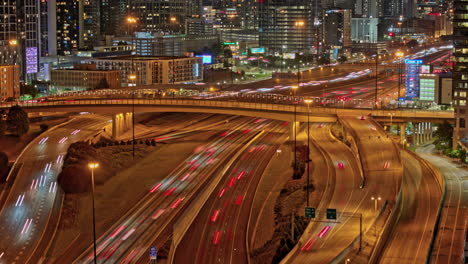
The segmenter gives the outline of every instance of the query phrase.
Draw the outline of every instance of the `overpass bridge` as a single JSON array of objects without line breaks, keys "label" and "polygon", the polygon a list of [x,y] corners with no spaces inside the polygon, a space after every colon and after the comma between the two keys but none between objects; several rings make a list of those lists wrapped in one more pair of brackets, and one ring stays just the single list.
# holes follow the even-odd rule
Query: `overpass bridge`
[{"label": "overpass bridge", "polygon": [[[118,138],[131,124],[132,113],[149,112],[185,112],[236,115],[275,119],[290,122],[292,133],[301,122],[307,122],[308,116],[311,122],[336,122],[339,116],[354,116],[358,118],[362,116],[372,116],[375,120],[385,124],[389,123],[404,125],[408,122],[421,124],[426,123],[441,123],[445,121],[453,122],[455,114],[451,111],[411,109],[393,109],[389,110],[379,109],[323,107],[317,102],[312,102],[309,106],[304,102],[302,97],[294,97],[295,100],[287,101],[259,101],[255,102],[218,98],[205,99],[183,98],[121,98],[117,99],[101,98],[75,100],[71,99],[62,99],[42,102],[28,101],[19,104],[29,113],[72,112],[88,112],[113,114],[113,137]],[[0,104],[0,109],[6,109],[13,104]]]}]

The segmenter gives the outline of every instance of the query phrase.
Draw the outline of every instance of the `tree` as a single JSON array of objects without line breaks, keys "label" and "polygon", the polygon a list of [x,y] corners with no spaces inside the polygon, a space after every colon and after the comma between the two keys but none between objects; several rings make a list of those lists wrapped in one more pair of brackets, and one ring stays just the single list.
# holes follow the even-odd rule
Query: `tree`
[{"label": "tree", "polygon": [[413,39],[411,40],[410,41],[406,43],[406,46],[409,48],[413,48],[419,45],[418,41]]},{"label": "tree", "polygon": [[34,98],[37,94],[37,91],[34,86],[26,83],[21,83],[20,86],[20,94],[23,95],[29,94],[30,95]]},{"label": "tree", "polygon": [[344,63],[348,60],[346,56],[343,55],[338,58],[338,62],[343,63]]},{"label": "tree", "polygon": [[320,65],[326,64],[330,64],[330,59],[325,57],[320,57],[318,63]]},{"label": "tree", "polygon": [[452,140],[453,132],[453,128],[451,124],[450,124],[446,121],[443,122],[445,123],[440,124],[435,132],[435,136],[438,137],[439,141],[447,142],[451,142]]},{"label": "tree", "polygon": [[0,118],[0,136],[3,136],[5,134],[7,126],[5,121],[1,115]]},{"label": "tree", "polygon": [[8,170],[8,164],[9,160],[7,155],[4,152],[0,152],[0,178],[1,180]]},{"label": "tree", "polygon": [[106,78],[102,78],[95,88],[98,89],[105,89],[109,88],[109,85]]},{"label": "tree", "polygon": [[25,134],[29,131],[29,121],[27,113],[18,105],[15,105],[10,108],[7,119],[7,125],[8,131],[9,131],[16,134],[17,136],[21,136]]}]

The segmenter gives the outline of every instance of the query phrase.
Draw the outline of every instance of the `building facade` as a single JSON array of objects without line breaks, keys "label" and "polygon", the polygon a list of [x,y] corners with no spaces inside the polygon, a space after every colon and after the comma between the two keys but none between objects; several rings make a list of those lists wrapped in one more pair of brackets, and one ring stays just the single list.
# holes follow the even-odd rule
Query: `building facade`
[{"label": "building facade", "polygon": [[[121,57],[103,58],[89,59],[90,63],[96,64],[97,69],[102,70],[117,70],[122,72],[122,82],[123,86],[140,85],[189,83],[198,82],[203,79],[203,69],[202,58],[194,57],[143,57],[123,56]],[[130,75],[134,75],[136,76],[135,80],[131,80]]]},{"label": "building facade", "polygon": [[379,18],[352,18],[352,22],[351,29],[352,34],[351,38],[353,42],[362,43],[374,43],[378,41],[378,28]]},{"label": "building facade", "polygon": [[323,41],[325,46],[330,49],[336,49],[347,48],[352,46],[351,37],[351,10],[343,9],[331,9],[325,11],[324,15],[323,32]]},{"label": "building facade", "polygon": [[13,98],[18,99],[20,95],[20,69],[19,65],[0,65],[0,101],[4,101],[9,98]]},{"label": "building facade", "polygon": [[79,91],[83,90],[104,88],[113,89],[121,88],[121,77],[122,73],[120,71],[112,70],[97,70],[95,65],[81,65],[73,69],[51,70],[51,89],[59,91]]},{"label": "building facade", "polygon": [[266,48],[268,53],[281,52],[310,52],[313,45],[317,43],[319,29],[318,25],[320,20],[318,5],[318,0],[314,1],[298,0],[265,0],[258,3],[258,19],[259,41],[260,46]]},{"label": "building facade", "polygon": [[453,54],[455,61],[453,72],[453,103],[455,107],[455,111],[456,123],[454,131],[454,147],[459,139],[468,138],[468,130],[466,129],[468,92],[468,2],[463,0],[453,0],[454,13],[453,24],[454,42],[453,40],[454,47]]}]

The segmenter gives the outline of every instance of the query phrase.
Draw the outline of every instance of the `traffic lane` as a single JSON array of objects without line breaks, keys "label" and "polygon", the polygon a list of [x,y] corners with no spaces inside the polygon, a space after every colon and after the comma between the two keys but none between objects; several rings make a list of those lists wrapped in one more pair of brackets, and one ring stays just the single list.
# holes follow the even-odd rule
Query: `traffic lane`
[{"label": "traffic lane", "polygon": [[[229,145],[239,144],[247,137],[249,137],[248,133],[244,133],[246,130],[237,131],[236,129],[243,129],[243,127],[248,127],[249,123],[254,119],[246,119],[240,126],[228,133],[222,134],[218,137],[218,140],[210,144],[210,150],[212,147],[214,151],[209,150],[209,155],[215,157],[220,154],[225,155],[230,154],[218,147],[217,142],[223,142]],[[125,241],[125,244],[119,245],[118,250],[114,240],[119,240],[121,237],[113,237],[108,230],[107,235],[112,236],[102,243],[104,235],[100,238],[100,251],[110,250],[112,256],[104,252],[105,261],[115,261],[129,252],[126,252],[132,244],[127,241]],[[193,163],[204,153],[193,155],[192,160],[187,163],[181,164],[183,171],[176,170],[175,174],[176,179],[173,181],[171,180],[170,184],[176,183],[173,185],[187,184],[188,180],[183,174],[187,170],[198,175],[199,171],[200,163]],[[150,215],[147,214],[147,211],[162,209],[166,210],[166,208],[155,208],[161,205],[160,203],[156,202],[147,206],[154,206],[149,210],[142,210],[142,208],[136,208],[138,211],[128,217],[132,220],[127,220],[128,223],[134,223],[137,221],[145,222],[147,227],[149,223],[147,220]],[[157,194],[164,190],[165,192],[161,195],[157,195],[157,198],[165,200],[164,196],[171,196],[177,186],[174,186],[167,190],[162,189],[160,187],[169,188],[169,185],[165,186],[161,186],[162,183],[157,184],[151,191]],[[131,232],[131,240],[137,239],[137,236],[132,233],[141,233],[141,231],[136,232],[136,228],[124,226],[127,227],[120,233],[127,232]],[[151,201],[155,199],[153,195],[153,198],[146,197],[141,201],[147,200]],[[152,220],[157,220],[160,222],[161,217],[159,215]],[[92,249],[91,247],[86,251],[92,253]],[[109,246],[114,246],[114,248],[108,249]],[[79,258],[86,258],[86,255]],[[230,141],[234,139],[234,143]],[[175,198],[172,198],[173,203]],[[182,190],[188,189],[186,187]],[[189,178],[192,179],[193,175]],[[236,137],[240,134],[240,137]],[[204,157],[203,160],[208,157]],[[174,215],[170,215],[169,218]],[[135,256],[136,259],[139,256]],[[87,260],[90,261],[89,257]],[[127,238],[123,239],[127,240]]]},{"label": "traffic lane", "polygon": [[[381,263],[393,263],[397,260],[401,263],[418,263],[425,262],[428,250],[430,246],[432,233],[437,217],[438,205],[441,198],[441,191],[429,168],[425,166],[412,156],[404,152],[405,170],[405,176],[403,179],[403,210],[399,221],[389,241],[388,241],[381,257]],[[405,241],[405,243],[400,242]]]},{"label": "traffic lane", "polygon": [[[393,177],[394,172],[390,171],[376,173],[370,172],[368,182],[366,188],[362,189],[355,189],[354,194],[350,196],[349,204],[343,206],[343,202],[340,198],[345,199],[347,195],[339,196],[345,193],[339,186],[331,206],[335,206],[340,212],[340,208],[348,213],[353,213],[354,217],[339,215],[340,223],[321,223],[315,231],[301,247],[299,258],[294,259],[294,263],[326,263],[330,262],[353,240],[359,235],[359,218],[356,214],[363,213],[363,230],[369,229],[372,221],[376,214],[374,210],[374,203],[371,199],[371,196],[384,195],[384,191],[379,190],[380,186],[385,186],[386,180]],[[355,185],[359,186],[360,180],[359,171],[356,171],[352,180],[345,178],[341,181],[338,180],[344,176],[337,176],[337,185],[343,184],[345,187],[349,182],[354,180]],[[340,156],[348,152],[348,160],[355,160],[354,155],[345,148],[341,150],[329,151],[330,155],[337,159],[336,155]],[[334,144],[330,144],[327,150],[333,149]],[[346,160],[346,158],[340,157],[342,159]],[[379,207],[383,204],[382,202]]]},{"label": "traffic lane", "polygon": [[[251,205],[257,185],[269,161],[279,146],[275,141],[279,141],[275,134],[268,134],[265,138],[261,140],[261,144],[257,145],[257,148],[262,148],[257,151],[256,155],[252,155],[246,158],[251,160],[252,162],[247,163],[247,169],[250,173],[246,175],[248,183],[243,182],[248,186],[239,184],[235,190],[231,193],[230,200],[232,206],[228,207],[227,217],[224,222],[227,229],[227,235],[224,239],[220,239],[224,242],[218,246],[213,247],[215,254],[208,253],[212,264],[217,262],[216,256],[224,263],[247,263],[249,257],[246,250],[246,236],[250,210]],[[284,129],[282,133],[284,136]]]},{"label": "traffic lane", "polygon": [[[244,167],[247,163],[254,166],[258,165],[256,160],[247,157],[253,152],[257,157],[260,153],[254,147],[250,147],[241,155],[232,168],[230,172],[220,184],[199,214],[181,242],[178,250],[182,252],[193,252],[194,258],[189,260],[185,259],[188,254],[175,254],[175,263],[186,263],[195,259],[196,263],[200,263],[209,262],[206,257],[208,250],[215,246],[223,247],[220,245],[213,245],[213,241],[217,244],[216,240],[220,241],[224,244],[226,240],[226,232],[223,236],[216,223],[222,223],[233,213],[227,211],[228,208],[235,209],[240,206],[235,204],[239,196],[236,196],[235,190],[238,190],[247,179],[253,179],[252,171],[248,167]],[[238,200],[242,205],[245,201]],[[232,240],[233,234],[231,230],[230,235]],[[262,142],[264,137],[258,141]],[[215,234],[219,234],[217,239]],[[234,225],[229,226],[234,228]],[[201,225],[204,228],[200,229]],[[245,239],[242,241],[245,243]],[[215,254],[210,255],[215,256]]]},{"label": "traffic lane", "polygon": [[464,195],[463,185],[464,181],[462,179],[468,176],[468,172],[462,168],[460,168],[449,159],[441,157],[434,153],[435,149],[435,145],[428,145],[418,148],[416,151],[420,156],[431,163],[438,168],[445,178],[446,196],[441,213],[439,226],[432,253],[431,252],[432,263],[450,263],[458,261],[462,261],[464,250],[465,239],[463,230],[466,228],[465,221],[467,214],[466,206],[468,203],[468,197]]},{"label": "traffic lane", "polygon": [[[142,209],[145,207],[140,207],[140,216],[136,216],[132,217],[134,224],[130,224],[128,220],[125,226],[130,226],[123,230],[122,233],[127,232],[127,234],[133,235],[131,240],[123,242],[120,245],[116,244],[111,245],[112,242],[107,244],[110,248],[106,251],[106,245],[105,241],[101,246],[103,253],[100,257],[110,261],[115,261],[124,255],[129,246],[132,246],[133,242],[137,239],[138,231],[140,234],[145,233],[140,229],[145,228],[151,228],[151,224],[148,220],[149,215],[144,213],[148,211],[155,212],[153,216],[153,220],[161,219],[165,217],[170,219],[173,215],[171,209],[177,209],[172,207],[173,203],[177,202],[180,203],[188,186],[183,185],[190,181],[182,174],[192,173],[189,178],[193,178],[200,175],[205,171],[204,167],[202,171],[199,171],[197,165],[190,160],[188,163],[184,165],[182,171],[178,171],[175,177],[169,179],[169,183],[165,187],[160,183],[154,187],[149,191],[157,194],[164,190],[165,190],[162,194],[157,197],[155,201],[150,199],[151,204],[146,203],[147,206],[155,205],[155,207],[161,207],[159,208],[154,208]],[[208,157],[203,157],[202,159],[197,158],[198,162],[205,162]],[[215,159],[220,152],[210,155]],[[176,191],[179,187],[183,187],[181,191],[180,190],[178,195]],[[120,240],[126,240],[129,238],[124,235]],[[223,146],[216,146],[221,149]],[[110,238],[113,238],[111,233]],[[137,233],[137,227],[139,228]],[[153,233],[148,231],[147,233]]]},{"label": "traffic lane", "polygon": [[[150,237],[147,243],[148,244],[150,244],[154,238]],[[271,123],[271,121],[266,121],[268,122],[264,122],[267,123]],[[253,122],[256,124],[256,121]]]},{"label": "traffic lane", "polygon": [[[4,237],[8,237],[14,240],[2,240],[2,250],[4,253],[4,260],[21,262],[29,257],[27,254],[27,247],[31,251],[35,248],[39,241],[46,225],[48,216],[52,207],[55,196],[55,191],[49,192],[50,184],[55,184],[53,189],[56,189],[56,177],[61,167],[62,160],[57,158],[62,154],[62,149],[70,143],[65,141],[58,143],[66,135],[70,136],[70,141],[78,139],[81,135],[74,134],[70,135],[69,123],[51,132],[44,133],[42,138],[35,139],[25,152],[18,162],[22,163],[23,165],[17,176],[16,180],[1,216],[1,221],[8,221],[13,214],[15,219],[19,224],[9,226],[8,232]],[[89,120],[79,118],[73,121],[86,128],[92,124],[99,123],[99,121],[90,122]],[[18,193],[26,194],[22,206],[15,206],[18,200],[15,196],[22,195]],[[14,212],[21,209],[21,215]],[[8,223],[2,223],[2,226],[8,225]],[[21,226],[23,220],[25,224]],[[15,252],[12,256],[10,252]],[[6,216],[10,213],[10,217]],[[6,246],[7,250],[3,250]]]}]

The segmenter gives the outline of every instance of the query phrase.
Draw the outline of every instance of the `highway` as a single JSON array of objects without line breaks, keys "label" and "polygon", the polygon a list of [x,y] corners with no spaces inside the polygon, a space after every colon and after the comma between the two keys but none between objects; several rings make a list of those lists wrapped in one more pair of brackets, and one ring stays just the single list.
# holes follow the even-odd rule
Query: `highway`
[{"label": "highway", "polygon": [[[217,176],[216,172],[225,164],[230,156],[257,133],[261,130],[261,126],[254,121],[257,119],[247,118],[242,118],[231,124],[232,128],[219,134],[211,143],[200,147],[200,152],[195,153],[175,170],[163,182],[158,182],[150,189],[145,197],[110,229],[98,239],[98,255],[99,263],[129,263],[140,258],[147,250],[153,241],[157,239],[159,235],[171,225],[184,206],[188,205],[194,195],[204,186],[205,182]],[[74,263],[92,263],[93,255],[92,245],[86,252],[76,259]]]},{"label": "highway", "polygon": [[385,200],[395,199],[395,192],[401,173],[401,168],[398,155],[391,140],[386,137],[384,131],[368,119],[362,120],[358,117],[352,116],[345,116],[340,118],[348,130],[354,131],[353,135],[358,135],[357,142],[361,152],[366,179],[364,189],[359,188],[362,182],[355,154],[347,147],[331,136],[330,131],[330,126],[326,125],[322,127],[314,125],[311,134],[312,138],[324,148],[332,162],[335,172],[335,187],[331,189],[333,193],[329,203],[319,205],[319,209],[322,213],[316,220],[325,221],[324,212],[326,208],[333,208],[337,209],[338,222],[331,221],[311,223],[305,234],[300,238],[299,249],[287,263],[330,263],[355,239],[359,236],[359,214],[363,215],[363,233],[372,227],[373,221],[377,215],[374,202],[370,197],[378,197],[382,199],[377,206],[379,210]]},{"label": "highway", "polygon": [[436,221],[438,208],[441,199],[442,191],[431,168],[422,163],[413,155],[403,151],[402,158],[405,171],[402,187],[402,210],[398,221],[395,225],[395,229],[386,242],[379,263],[425,263],[427,258]]},{"label": "highway", "polygon": [[246,234],[250,210],[256,188],[265,168],[281,143],[286,139],[287,129],[283,122],[276,121],[269,123],[265,119],[256,120],[267,132],[257,139],[252,146],[245,150],[235,162],[218,186],[200,212],[177,248],[173,263],[248,263],[248,257],[246,249]]},{"label": "highway", "polygon": [[446,196],[441,213],[439,227],[431,255],[431,263],[437,264],[454,263],[463,263],[465,243],[466,225],[468,218],[468,196],[464,194],[468,189],[467,176],[468,178],[468,172],[465,168],[460,167],[451,160],[436,154],[434,145],[428,144],[417,149],[416,153],[440,170],[445,179],[446,191]]},{"label": "highway", "polygon": [[0,260],[1,264],[32,263],[36,263],[44,248],[37,248],[42,240],[44,233],[53,229],[55,227],[48,226],[49,218],[57,218],[58,215],[52,215],[52,208],[56,199],[61,199],[58,194],[57,177],[61,169],[63,160],[69,145],[74,142],[82,140],[96,133],[108,122],[109,118],[104,116],[90,115],[83,115],[75,118],[70,122],[55,129],[51,129],[32,141],[18,160],[16,165],[19,170],[5,205],[0,213]]}]

